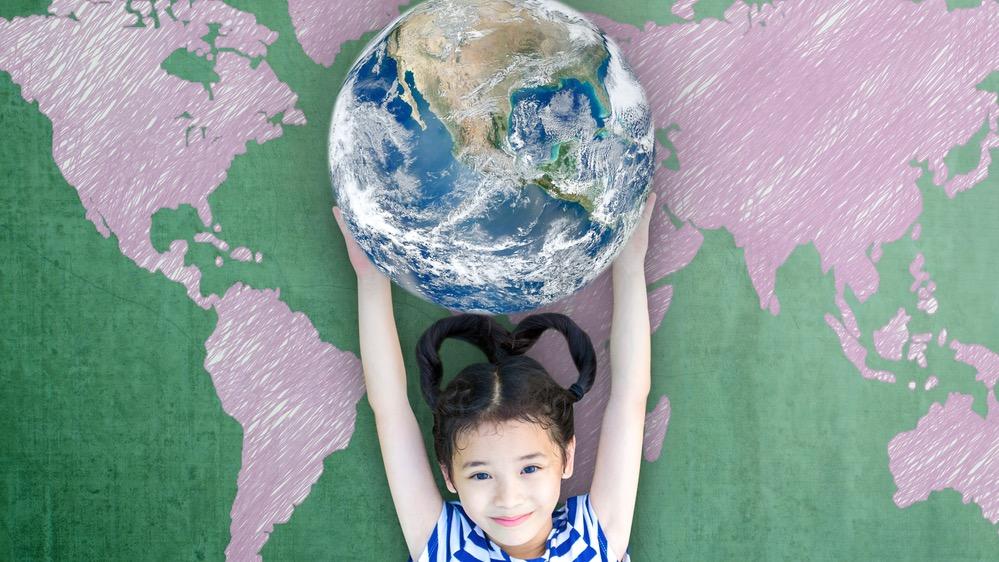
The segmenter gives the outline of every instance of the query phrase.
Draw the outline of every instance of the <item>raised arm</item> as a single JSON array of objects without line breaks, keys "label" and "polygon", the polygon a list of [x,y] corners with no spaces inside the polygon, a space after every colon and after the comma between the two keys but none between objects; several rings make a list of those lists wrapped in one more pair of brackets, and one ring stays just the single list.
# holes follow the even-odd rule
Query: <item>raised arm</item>
[{"label": "raised arm", "polygon": [[340,214],[339,208],[334,207],[334,215],[346,242],[351,263],[357,276],[360,351],[368,400],[374,412],[380,448],[392,497],[409,552],[414,560],[418,560],[443,508],[443,500],[434,480],[421,433],[407,395],[406,375],[392,307],[390,281],[376,269],[353,239]]},{"label": "raised arm", "polygon": [[640,469],[647,399],[650,391],[651,347],[650,325],[644,265],[648,242],[648,226],[656,201],[654,192],[649,198],[640,222],[631,238],[612,266],[613,292],[613,311],[610,341],[611,389],[602,424],[595,469],[590,491],[591,503],[612,550],[619,557],[623,557],[629,543]]}]

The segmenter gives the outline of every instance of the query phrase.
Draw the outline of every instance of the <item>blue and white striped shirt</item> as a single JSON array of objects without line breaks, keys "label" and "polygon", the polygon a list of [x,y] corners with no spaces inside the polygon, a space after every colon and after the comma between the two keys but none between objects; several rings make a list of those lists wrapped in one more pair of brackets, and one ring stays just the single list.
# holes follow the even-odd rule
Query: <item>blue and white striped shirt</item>
[{"label": "blue and white striped shirt", "polygon": [[[543,556],[526,560],[509,556],[485,536],[484,532],[467,516],[459,501],[445,501],[439,519],[420,557],[418,562],[482,562],[493,561],[516,562],[618,562],[595,515],[588,494],[570,497],[564,506],[552,513],[553,528],[549,535],[546,552]],[[631,562],[627,551],[620,562]],[[407,562],[413,562],[410,556]]]}]

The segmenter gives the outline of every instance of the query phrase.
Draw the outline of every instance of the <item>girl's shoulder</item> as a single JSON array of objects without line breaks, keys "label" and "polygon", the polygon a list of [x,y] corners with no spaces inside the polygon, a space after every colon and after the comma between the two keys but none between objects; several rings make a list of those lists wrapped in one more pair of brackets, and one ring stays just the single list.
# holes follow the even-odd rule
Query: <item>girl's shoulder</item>
[{"label": "girl's shoulder", "polygon": [[[568,498],[565,504],[552,513],[553,526],[548,543],[548,556],[532,560],[566,561],[582,559],[611,562],[619,560],[610,549],[604,532],[594,511],[588,493]],[[458,500],[445,501],[438,521],[430,536],[418,562],[449,562],[454,559],[491,561],[496,560],[521,560],[509,557],[487,537],[481,529],[468,516]],[[622,562],[630,562],[626,552]]]}]

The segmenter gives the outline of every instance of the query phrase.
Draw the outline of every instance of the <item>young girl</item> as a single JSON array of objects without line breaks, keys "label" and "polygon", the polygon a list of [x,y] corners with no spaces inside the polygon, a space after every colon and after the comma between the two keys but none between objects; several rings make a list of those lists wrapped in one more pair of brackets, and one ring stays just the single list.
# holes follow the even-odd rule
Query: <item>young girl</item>
[{"label": "young girl", "polygon": [[[444,502],[436,485],[418,424],[407,397],[406,377],[392,309],[390,281],[376,269],[350,235],[336,206],[333,212],[346,241],[350,260],[357,276],[361,357],[368,397],[373,410],[389,487],[411,558],[420,562],[491,560],[564,561],[577,560],[626,561],[639,474],[646,404],[650,388],[650,329],[644,269],[649,220],[656,201],[652,193],[635,232],[612,265],[614,307],[610,345],[612,385],[604,416],[590,492],[570,499],[556,510],[562,480],[572,476],[576,443],[573,426],[573,406],[593,385],[597,359],[590,339],[570,318],[553,312],[525,317],[512,333],[486,315],[466,314],[440,319],[422,335],[416,348],[423,394],[433,412],[435,453],[447,487],[460,501]],[[558,385],[539,363],[524,355],[547,328],[557,329],[566,339],[580,378],[568,390]],[[465,367],[442,391],[442,366],[437,352],[448,336],[467,341],[481,348],[490,361]]]}]

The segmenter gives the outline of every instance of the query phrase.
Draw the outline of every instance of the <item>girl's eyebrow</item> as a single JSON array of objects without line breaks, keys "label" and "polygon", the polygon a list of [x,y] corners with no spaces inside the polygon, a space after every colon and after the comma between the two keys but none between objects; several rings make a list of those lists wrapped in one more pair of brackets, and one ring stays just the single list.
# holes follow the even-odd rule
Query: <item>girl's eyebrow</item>
[{"label": "girl's eyebrow", "polygon": [[[488,463],[484,461],[470,461],[463,464],[462,467],[463,470],[468,468],[482,466],[488,466]],[[522,456],[515,460],[522,461],[529,460],[540,457],[545,457],[541,452],[535,452],[530,454]]]}]

